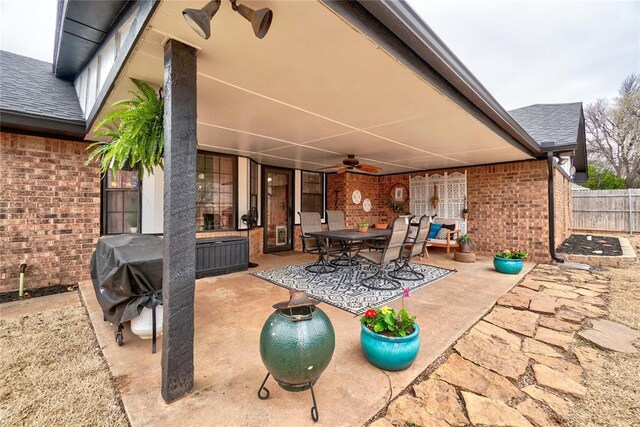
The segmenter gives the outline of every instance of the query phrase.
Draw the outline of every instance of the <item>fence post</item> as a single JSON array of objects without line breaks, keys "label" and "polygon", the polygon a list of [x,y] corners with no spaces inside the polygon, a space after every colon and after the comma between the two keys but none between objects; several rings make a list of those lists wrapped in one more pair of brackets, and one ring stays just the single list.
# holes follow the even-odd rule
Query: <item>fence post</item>
[{"label": "fence post", "polygon": [[629,221],[629,233],[632,234],[633,232],[633,224],[632,205],[632,196],[631,192],[632,192],[631,188],[628,188],[628,201]]}]

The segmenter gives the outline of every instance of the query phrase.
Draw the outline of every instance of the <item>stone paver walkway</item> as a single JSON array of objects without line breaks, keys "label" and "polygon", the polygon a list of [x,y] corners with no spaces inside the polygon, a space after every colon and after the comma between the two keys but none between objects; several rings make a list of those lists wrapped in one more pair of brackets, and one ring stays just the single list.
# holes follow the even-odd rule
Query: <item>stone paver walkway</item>
[{"label": "stone paver walkway", "polygon": [[[605,332],[614,331],[626,340],[626,351],[632,351],[631,339],[636,338],[637,331],[619,328],[611,322],[596,319],[605,315],[608,279],[594,272],[568,269],[547,265],[537,265],[515,288],[500,299],[492,310],[453,346],[453,351],[445,361],[433,371],[429,377],[413,386],[412,393],[406,393],[391,402],[384,417],[372,422],[373,427],[403,426],[407,425],[434,426],[494,425],[499,426],[560,426],[576,401],[586,395],[587,389],[582,385],[584,370],[601,366],[602,361],[597,352],[589,347],[576,345],[576,333],[595,342]],[[577,332],[592,321],[595,329]]]}]

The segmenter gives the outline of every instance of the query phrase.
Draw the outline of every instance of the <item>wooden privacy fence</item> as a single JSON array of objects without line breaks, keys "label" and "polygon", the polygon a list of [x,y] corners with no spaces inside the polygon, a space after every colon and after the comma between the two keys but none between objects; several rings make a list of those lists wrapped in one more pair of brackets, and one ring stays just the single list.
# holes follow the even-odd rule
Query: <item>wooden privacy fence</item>
[{"label": "wooden privacy fence", "polygon": [[617,231],[634,233],[640,232],[640,189],[626,189],[624,190],[573,190],[572,194],[573,200],[573,230],[592,230]]}]

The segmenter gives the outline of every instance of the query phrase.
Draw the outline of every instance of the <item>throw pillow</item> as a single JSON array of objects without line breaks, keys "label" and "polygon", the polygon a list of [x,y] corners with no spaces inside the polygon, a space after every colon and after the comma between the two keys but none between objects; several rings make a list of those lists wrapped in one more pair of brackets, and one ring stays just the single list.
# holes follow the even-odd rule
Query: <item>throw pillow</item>
[{"label": "throw pillow", "polygon": [[436,236],[436,239],[441,239],[446,240],[448,237],[448,232],[450,231],[448,228],[442,227],[438,232]]},{"label": "throw pillow", "polygon": [[455,224],[444,224],[443,223],[442,228],[445,228],[452,231],[455,230]]},{"label": "throw pillow", "polygon": [[435,239],[438,232],[442,227],[442,225],[440,224],[431,224],[430,227],[428,235],[429,240],[430,239]]}]

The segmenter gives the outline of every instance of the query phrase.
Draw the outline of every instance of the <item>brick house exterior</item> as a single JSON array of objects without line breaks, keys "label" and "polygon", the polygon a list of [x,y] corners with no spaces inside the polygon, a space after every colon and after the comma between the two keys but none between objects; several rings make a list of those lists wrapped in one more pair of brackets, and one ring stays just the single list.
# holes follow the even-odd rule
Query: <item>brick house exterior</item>
[{"label": "brick house exterior", "polygon": [[[198,94],[198,149],[235,158],[236,166],[233,226],[221,232],[198,231],[197,238],[250,235],[250,258],[256,258],[266,248],[263,227],[247,231],[238,218],[250,209],[252,197],[260,197],[258,207],[266,205],[265,184],[258,184],[259,193],[250,194],[251,164],[291,169],[295,174],[293,212],[301,210],[301,172],[328,171],[349,152],[379,166],[384,175],[328,174],[323,194],[325,208],[345,210],[347,227],[354,227],[357,221],[390,222],[396,215],[388,205],[389,191],[399,183],[408,190],[411,176],[456,171],[467,173],[468,231],[477,242],[476,251],[487,256],[499,248],[518,246],[528,249],[534,262],[549,260],[548,176],[547,161],[555,154],[578,160],[572,173],[570,162],[563,171],[554,160],[555,241],[559,244],[570,232],[572,217],[569,173],[577,177],[587,171],[582,103],[527,106],[507,113],[424,23],[414,20],[405,2],[346,2],[298,2],[313,17],[316,32],[294,25],[280,27],[292,35],[280,38],[280,43],[312,34],[316,38],[297,45],[272,46],[263,52],[261,69],[249,62],[250,55],[232,56],[258,45],[244,45],[226,52],[221,64],[237,66],[224,78],[215,75],[219,67],[203,59],[197,67],[204,92]],[[142,78],[159,88],[164,83],[161,40],[176,36],[174,23],[154,22],[164,16],[175,16],[182,26],[180,2],[131,2],[124,7],[118,2],[106,2],[98,17],[90,2],[69,2],[59,11],[54,64],[0,51],[0,126],[0,292],[17,288],[19,263],[27,261],[26,288],[87,280],[91,255],[104,223],[106,199],[96,165],[86,166],[86,139],[91,139],[93,125],[132,87],[129,77]],[[141,194],[141,222],[135,224],[136,232],[162,234],[164,174],[156,172],[150,180],[143,179]],[[280,82],[283,62],[296,58],[297,74],[315,76],[317,81],[287,77],[281,84],[249,86],[256,75],[265,82]],[[66,27],[105,25],[95,43],[65,31]],[[354,50],[339,59],[347,85],[325,77],[336,71],[330,59],[343,48]],[[355,188],[373,203],[369,214],[350,200]],[[294,250],[302,249],[297,214],[289,222]],[[326,56],[310,54],[306,46],[321,43]],[[201,55],[214,57],[211,44],[202,46]],[[386,158],[397,150],[407,157]],[[300,16],[289,7],[288,14],[290,20]],[[234,81],[246,73],[250,80]],[[450,165],[468,165],[446,169]]]},{"label": "brick house exterior", "polygon": [[[484,255],[490,255],[501,248],[516,246],[526,248],[534,262],[545,262],[549,260],[547,179],[548,175],[546,160],[530,161],[431,171],[427,173],[462,172],[467,171],[467,201],[470,212],[468,219],[468,232],[476,242],[475,252]],[[389,190],[398,183],[409,189],[409,178],[426,172],[381,176],[373,176],[351,173],[328,176],[328,208],[345,210],[347,226],[354,227],[359,220],[371,223],[390,223],[396,215],[388,206]],[[555,237],[558,244],[570,235],[571,221],[571,181],[556,168],[554,176],[555,191],[554,196],[556,210],[555,221]],[[365,213],[360,205],[353,204],[350,194],[357,189],[362,193],[362,198],[369,198],[372,203],[371,213]]]},{"label": "brick house exterior", "polygon": [[75,283],[89,278],[89,263],[96,242],[100,235],[100,177],[96,166],[86,166],[86,143],[5,132],[0,132],[0,139],[0,257],[0,292],[17,289],[20,263],[27,262],[26,287],[31,287]]}]

